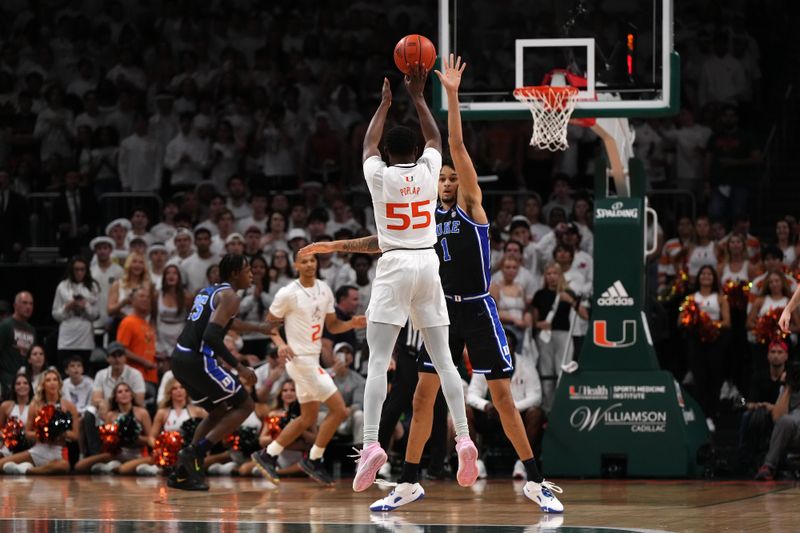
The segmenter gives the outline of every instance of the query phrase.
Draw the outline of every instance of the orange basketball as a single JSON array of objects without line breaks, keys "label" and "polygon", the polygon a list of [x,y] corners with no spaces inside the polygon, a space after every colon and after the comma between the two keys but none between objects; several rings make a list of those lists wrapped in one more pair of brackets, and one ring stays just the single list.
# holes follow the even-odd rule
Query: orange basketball
[{"label": "orange basketball", "polygon": [[411,34],[404,37],[398,42],[394,50],[394,61],[399,70],[405,74],[409,73],[411,68],[417,63],[420,63],[425,69],[429,71],[434,67],[436,58],[436,50],[432,42],[427,38],[423,36],[415,34]]}]

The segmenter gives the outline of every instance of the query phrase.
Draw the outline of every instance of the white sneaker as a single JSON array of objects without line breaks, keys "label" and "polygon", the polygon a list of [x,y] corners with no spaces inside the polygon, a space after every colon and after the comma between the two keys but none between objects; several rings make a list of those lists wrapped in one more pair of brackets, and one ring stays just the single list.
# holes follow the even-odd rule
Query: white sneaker
[{"label": "white sneaker", "polygon": [[223,465],[220,463],[214,463],[207,468],[207,474],[210,475],[221,475],[220,472],[222,468]]},{"label": "white sneaker", "polygon": [[387,460],[379,470],[377,475],[382,478],[387,479],[391,476],[392,469],[391,465]]},{"label": "white sneaker", "polygon": [[94,463],[90,468],[90,472],[93,474],[99,474],[104,473],[104,468],[106,463]]},{"label": "white sneaker", "polygon": [[111,474],[113,473],[114,469],[118,468],[122,463],[117,460],[113,460],[107,463],[106,462],[104,469],[104,473]]},{"label": "white sneaker", "polygon": [[20,464],[19,464],[17,468],[19,474],[25,475],[29,469],[33,468],[34,466],[32,463],[28,462],[24,462]]},{"label": "white sneaker", "polygon": [[513,468],[512,477],[514,479],[526,479],[527,475],[525,467],[521,460],[518,459],[515,463]]},{"label": "white sneaker", "polygon": [[564,509],[563,505],[554,494],[564,492],[561,488],[549,481],[543,480],[541,484],[531,481],[527,482],[523,488],[524,495],[539,505],[542,511],[548,513],[562,513]]},{"label": "white sneaker", "polygon": [[221,465],[220,470],[220,475],[230,476],[234,470],[238,467],[237,463],[231,461]]},{"label": "white sneaker", "polygon": [[19,465],[15,463],[11,462],[3,464],[3,471],[5,474],[16,475],[20,474],[19,470],[18,469]]},{"label": "white sneaker", "polygon": [[385,497],[374,502],[370,507],[370,511],[392,511],[402,506],[418,500],[424,497],[424,490],[419,483],[399,483],[390,494]]},{"label": "white sneaker", "polygon": [[488,476],[486,468],[484,463],[481,459],[477,459],[478,473],[477,479],[487,479]]},{"label": "white sneaker", "polygon": [[142,476],[156,476],[159,472],[159,468],[155,465],[145,464],[141,464],[137,466],[135,471],[137,475]]}]

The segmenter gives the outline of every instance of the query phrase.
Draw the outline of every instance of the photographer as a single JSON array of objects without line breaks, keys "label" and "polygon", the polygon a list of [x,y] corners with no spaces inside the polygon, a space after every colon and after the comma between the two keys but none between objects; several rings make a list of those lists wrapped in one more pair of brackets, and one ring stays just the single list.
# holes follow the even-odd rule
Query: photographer
[{"label": "photographer", "polygon": [[787,452],[800,450],[800,363],[792,362],[782,377],[783,388],[779,397],[772,410],[772,418],[775,424],[770,441],[769,449],[764,462],[754,479],[769,481],[773,480],[781,461],[785,459]]}]

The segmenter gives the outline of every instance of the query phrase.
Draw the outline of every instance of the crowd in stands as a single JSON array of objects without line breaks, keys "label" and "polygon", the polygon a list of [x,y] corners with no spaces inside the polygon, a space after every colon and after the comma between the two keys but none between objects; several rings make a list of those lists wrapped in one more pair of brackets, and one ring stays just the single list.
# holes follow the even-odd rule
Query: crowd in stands
[{"label": "crowd in stands", "polygon": [[[187,420],[202,416],[169,372],[169,358],[196,291],[219,280],[217,262],[225,252],[249,257],[255,281],[242,295],[241,319],[262,321],[277,290],[294,280],[293,253],[310,242],[374,235],[374,221],[361,178],[361,141],[395,42],[410,31],[432,34],[434,17],[419,1],[380,10],[366,3],[330,2],[313,10],[313,21],[303,16],[304,2],[184,2],[82,1],[39,3],[3,1],[0,41],[0,260],[11,263],[21,260],[30,241],[26,195],[53,191],[53,235],[66,270],[50,301],[36,302],[28,291],[18,292],[0,327],[0,368],[4,403],[0,410],[0,426],[15,417],[30,425],[44,404],[72,414],[73,424],[58,443],[38,443],[23,457],[0,461],[4,473],[46,473],[66,470],[154,473],[158,466],[140,455],[143,447],[153,447],[161,431],[175,431]],[[759,143],[741,123],[753,124],[759,110],[759,48],[741,18],[721,14],[713,26],[680,25],[676,45],[685,50],[684,107],[676,118],[635,121],[637,156],[645,163],[650,187],[690,190],[700,214],[664,224],[657,253],[649,259],[650,316],[661,363],[697,395],[713,431],[720,398],[744,398],[742,452],[763,478],[775,475],[800,423],[796,388],[781,386],[800,331],[800,316],[794,317],[791,336],[774,344],[759,337],[764,318],[786,305],[798,278],[800,223],[790,215],[777,222],[774,234],[752,235],[746,208],[760,169]],[[522,373],[512,391],[525,411],[530,440],[539,442],[564,357],[577,359],[591,311],[593,261],[592,196],[587,190],[590,162],[598,153],[598,142],[587,130],[570,126],[570,149],[556,156],[527,147],[530,124],[467,123],[465,135],[480,172],[499,174],[502,187],[525,187],[521,193],[490,196],[492,292]],[[298,415],[293,388],[268,336],[251,333],[226,339],[233,351],[257,369],[259,380],[252,392],[260,405],[250,425],[263,446],[280,430],[269,420]],[[351,408],[341,436],[358,444],[363,383],[369,355],[362,332],[324,333],[323,356]],[[319,256],[320,276],[336,293],[336,313],[342,320],[364,312],[369,302],[376,256],[342,253]],[[712,340],[678,327],[680,303],[690,294],[724,332]],[[100,196],[116,191],[161,197],[160,212],[142,204],[104,219],[98,208]],[[46,353],[30,319],[34,305],[50,307],[58,328],[56,353]],[[136,422],[131,440],[113,453],[104,451],[99,428],[122,417]],[[469,390],[471,420],[496,417],[482,384],[473,377]],[[237,449],[215,459],[215,471],[254,473]],[[315,435],[304,435],[281,466],[290,472]],[[390,112],[393,123],[412,122],[400,96]],[[69,461],[60,455],[68,442]]]}]

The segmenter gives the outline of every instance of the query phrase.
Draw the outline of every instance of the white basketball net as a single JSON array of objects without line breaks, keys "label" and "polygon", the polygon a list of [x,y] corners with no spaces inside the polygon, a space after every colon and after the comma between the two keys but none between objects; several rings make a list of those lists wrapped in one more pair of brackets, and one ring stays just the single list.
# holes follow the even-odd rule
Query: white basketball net
[{"label": "white basketball net", "polygon": [[567,125],[574,110],[579,91],[576,87],[568,86],[533,86],[516,88],[513,93],[516,98],[530,108],[533,118],[533,133],[530,144],[540,149],[553,152],[565,150],[568,146],[567,137]]}]

